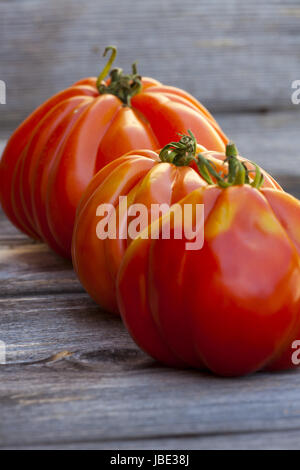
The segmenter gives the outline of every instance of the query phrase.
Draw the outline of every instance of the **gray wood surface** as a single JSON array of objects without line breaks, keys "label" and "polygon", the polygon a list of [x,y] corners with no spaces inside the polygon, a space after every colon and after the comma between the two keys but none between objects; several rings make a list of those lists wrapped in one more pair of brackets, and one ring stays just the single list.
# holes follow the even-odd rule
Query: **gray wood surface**
[{"label": "gray wood surface", "polygon": [[[168,369],[157,364],[137,348],[125,330],[119,318],[101,311],[82,289],[76,279],[69,263],[54,255],[44,245],[33,242],[15,230],[0,212],[0,339],[7,344],[7,365],[0,365],[0,449],[240,449],[300,449],[300,426],[299,403],[300,372],[272,374],[261,373],[240,379],[224,379],[196,371]],[[299,196],[299,177],[284,175],[281,180],[287,190]],[[261,116],[244,117],[250,121],[260,122]]]},{"label": "gray wood surface", "polygon": [[[167,369],[154,362],[136,347],[118,317],[102,312],[83,290],[76,278],[69,263],[53,254],[45,245],[33,242],[14,229],[0,211],[0,341],[5,341],[7,348],[7,363],[0,366],[0,449],[300,449],[300,424],[299,401],[300,372],[271,374],[261,373],[240,379],[223,379],[195,371]],[[141,73],[152,76],[166,83],[184,88],[199,98],[213,111],[224,130],[237,144],[241,154],[257,162],[279,179],[285,189],[300,198],[300,158],[299,107],[291,104],[291,82],[300,78],[299,58],[300,42],[300,0],[200,0],[154,0],[150,1],[118,0],[0,0],[0,78],[7,84],[7,105],[0,105],[0,155],[8,135],[25,116],[50,95],[80,78],[99,73],[104,63],[100,56],[106,44],[116,44],[119,49],[118,64],[128,70],[128,65],[138,58]]]},{"label": "gray wood surface", "polygon": [[172,370],[159,366],[137,349],[125,331],[119,319],[102,312],[83,294],[63,295],[49,297],[39,296],[1,299],[1,336],[8,343],[7,365],[1,365],[0,400],[1,425],[0,430],[0,448],[36,447],[85,448],[146,448],[153,447],[196,448],[269,447],[274,446],[281,447],[280,439],[284,436],[283,447],[300,447],[299,387],[300,373],[260,374],[240,379],[223,379],[194,371]]},{"label": "gray wood surface", "polygon": [[141,73],[152,76],[166,83],[184,88],[200,99],[213,111],[230,111],[292,108],[291,97],[291,83],[300,78],[299,62],[300,30],[299,26],[300,8],[299,0],[269,0],[265,2],[258,0],[155,0],[150,2],[131,0],[90,0],[86,2],[79,0],[0,0],[0,79],[7,83],[7,106],[0,106],[0,125],[11,128],[47,97],[76,80],[85,76],[98,74],[103,66],[102,51],[107,44],[116,44],[119,48],[119,65],[127,69],[133,61],[138,60]]},{"label": "gray wood surface", "polygon": [[1,240],[0,275],[0,296],[14,296],[25,293],[28,295],[37,293],[42,294],[56,293],[58,284],[62,292],[82,292],[82,288],[71,268],[71,263],[58,257],[48,249],[45,245],[24,240],[11,241]]},{"label": "gray wood surface", "polygon": [[241,154],[259,164],[272,174],[277,176],[280,180],[281,175],[293,175],[296,179],[300,174],[300,135],[299,128],[300,116],[297,110],[283,112],[279,112],[231,114],[226,114],[216,115],[220,123],[229,137],[235,141]]},{"label": "gray wood surface", "polygon": [[160,450],[168,450],[172,449],[179,450],[268,450],[290,450],[299,449],[300,433],[297,429],[292,431],[288,431],[244,433],[237,433],[221,435],[199,436],[171,437],[161,437],[158,439],[139,439],[99,442],[90,442],[48,444],[27,447],[23,445],[15,448],[25,450],[31,449],[38,450],[120,450],[150,450],[155,449]]}]

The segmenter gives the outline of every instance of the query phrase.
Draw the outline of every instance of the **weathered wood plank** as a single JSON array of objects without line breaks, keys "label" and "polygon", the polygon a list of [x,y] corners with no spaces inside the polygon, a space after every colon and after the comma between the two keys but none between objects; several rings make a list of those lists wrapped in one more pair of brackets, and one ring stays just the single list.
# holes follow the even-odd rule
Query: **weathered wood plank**
[{"label": "weathered wood plank", "polygon": [[117,371],[112,360],[101,361],[101,352],[92,364],[81,363],[80,358],[72,362],[70,358],[51,364],[28,366],[1,366],[0,404],[1,420],[0,441],[2,446],[13,445],[39,445],[55,443],[94,442],[116,441],[140,438],[148,439],[160,437],[190,437],[233,434],[249,432],[290,431],[300,429],[298,394],[300,379],[298,373],[288,375],[280,374],[273,376],[260,374],[249,378],[236,380],[225,380],[190,371],[168,370],[148,363],[148,367],[133,367]]},{"label": "weathered wood plank", "polygon": [[147,2],[108,0],[83,2],[79,0],[53,0],[49,2],[38,0],[15,1],[1,0],[0,35],[1,49],[0,53],[1,79],[7,83],[7,106],[0,106],[0,121],[2,125],[12,126],[46,98],[63,87],[82,77],[99,73],[102,66],[101,53],[105,45],[115,43],[119,48],[119,65],[128,69],[129,64],[138,58],[140,71],[145,75],[151,75],[164,82],[185,88],[203,101],[212,110],[239,110],[276,109],[292,107],[291,98],[291,82],[299,78],[299,51],[300,41],[299,18],[300,12],[298,0],[271,0],[264,2],[257,0],[206,0],[200,2],[196,0],[155,0]]},{"label": "weathered wood plank", "polygon": [[100,442],[94,442],[64,443],[58,442],[52,445],[37,446],[33,445],[29,447],[21,446],[13,446],[14,449],[21,450],[100,450],[156,450],[235,450],[299,450],[300,435],[300,431],[291,431],[256,433],[246,433],[230,434],[217,436],[213,435],[208,437],[202,436],[178,437],[149,439],[112,441]]},{"label": "weathered wood plank", "polygon": [[0,331],[0,339],[6,343],[7,363],[12,364],[24,363],[15,368],[18,374],[28,362],[43,360],[47,357],[51,359],[36,365],[41,366],[54,363],[57,359],[55,355],[62,351],[70,353],[70,358],[75,364],[79,353],[83,368],[85,362],[90,364],[97,363],[97,367],[106,369],[106,364],[110,363],[108,370],[123,370],[127,362],[130,368],[146,357],[133,343],[123,327],[119,316],[105,313],[84,293],[75,294],[64,294],[4,298],[0,297],[1,324]]},{"label": "weathered wood plank", "polygon": [[5,240],[6,241],[10,241],[18,239],[19,240],[27,241],[28,237],[17,229],[14,225],[9,222],[6,217],[2,211],[1,206],[0,208],[0,238],[1,242]]},{"label": "weathered wood plank", "polygon": [[298,111],[290,111],[288,112],[254,113],[232,114],[217,115],[218,120],[223,127],[228,136],[235,141],[241,154],[250,159],[255,161],[275,176],[280,177],[294,176],[299,178],[300,174],[300,150],[299,115]]},{"label": "weathered wood plank", "polygon": [[[158,443],[162,438],[162,447],[171,442],[180,449],[180,438],[186,448],[201,447],[202,438],[204,447],[246,445],[247,439],[239,435],[252,433],[249,441],[254,447],[259,441],[261,446],[273,443],[269,433],[291,434],[294,444],[300,432],[300,420],[298,398],[300,372],[273,374],[262,373],[240,379],[224,379],[196,371],[167,369],[155,363],[144,354],[134,345],[117,317],[102,313],[86,296],[74,295],[33,298],[0,299],[1,319],[1,339],[7,343],[7,364],[0,366],[1,375],[0,388],[0,447],[45,446],[76,447],[78,442],[80,447],[118,448],[124,439],[123,449],[131,440],[141,448],[148,448],[147,440]],[[263,433],[268,433],[265,442]]]},{"label": "weathered wood plank", "polygon": [[29,239],[24,241],[16,239],[11,241],[2,241],[0,245],[0,296],[8,296],[29,295],[33,294],[38,295],[42,295],[46,293],[65,292],[84,292],[73,271],[71,262],[60,257],[54,253],[44,244],[32,242]]}]

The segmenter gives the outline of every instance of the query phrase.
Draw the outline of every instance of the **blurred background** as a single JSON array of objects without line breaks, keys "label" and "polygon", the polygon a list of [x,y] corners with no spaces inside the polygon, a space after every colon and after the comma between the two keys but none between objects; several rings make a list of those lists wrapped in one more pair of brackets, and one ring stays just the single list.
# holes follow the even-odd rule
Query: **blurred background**
[{"label": "blurred background", "polygon": [[54,93],[85,76],[98,75],[105,62],[101,57],[105,45],[116,44],[119,52],[117,65],[129,71],[132,62],[138,59],[138,68],[141,74],[151,76],[165,83],[186,89],[204,103],[216,117],[225,131],[237,144],[242,154],[259,162],[275,175],[299,174],[300,140],[299,125],[300,107],[292,104],[292,82],[300,78],[300,0],[269,0],[265,2],[258,0],[153,0],[88,0],[0,0],[0,79],[5,81],[7,86],[7,105],[0,105],[0,137],[5,140],[14,128],[39,104]]}]

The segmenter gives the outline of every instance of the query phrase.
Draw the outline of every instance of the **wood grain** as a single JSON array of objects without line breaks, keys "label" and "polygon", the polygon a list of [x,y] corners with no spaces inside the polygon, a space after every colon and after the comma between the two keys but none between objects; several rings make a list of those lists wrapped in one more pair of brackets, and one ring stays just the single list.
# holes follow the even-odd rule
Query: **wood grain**
[{"label": "wood grain", "polygon": [[101,55],[105,45],[116,44],[119,49],[118,64],[127,70],[132,61],[138,60],[141,73],[152,76],[166,83],[184,88],[200,99],[213,111],[221,110],[230,111],[291,108],[291,83],[300,77],[299,66],[300,34],[299,23],[300,9],[298,0],[269,0],[265,3],[258,0],[185,0],[153,0],[149,2],[130,0],[91,0],[87,3],[80,0],[52,0],[48,2],[40,0],[0,0],[1,11],[0,22],[0,57],[1,69],[0,78],[7,83],[7,106],[0,106],[0,124],[11,129],[39,104],[53,93],[85,76],[98,74],[104,65]]},{"label": "wood grain", "polygon": [[[61,260],[40,245],[34,245],[24,240],[14,240],[9,247],[12,252],[10,262],[1,268],[0,291],[0,339],[7,344],[7,365],[0,365],[1,380],[0,385],[0,448],[123,449],[172,448],[176,449],[213,448],[300,448],[300,421],[298,392],[300,384],[300,372],[273,374],[262,373],[240,379],[221,379],[208,374],[187,370],[173,370],[158,365],[137,348],[127,333],[118,317],[105,313],[82,292],[63,292],[67,289],[61,280],[59,267]],[[25,271],[31,278],[32,286],[38,286],[37,279],[52,282],[52,293],[45,295],[42,289],[36,288],[32,294],[25,283],[21,282],[23,276],[22,265],[24,245],[32,252],[32,265],[25,261]],[[4,291],[9,278],[11,283],[20,282],[20,288]],[[7,254],[7,241],[2,239],[0,252],[4,258]],[[64,277],[73,275],[70,267],[64,267]]]},{"label": "wood grain", "polygon": [[[20,371],[23,367],[32,365],[42,368],[56,363],[70,360],[75,365],[78,358],[78,364],[83,367],[91,365],[99,370],[109,371],[106,364],[110,363],[111,370],[123,370],[125,366],[134,367],[141,358],[145,359],[145,355],[137,348],[128,336],[118,316],[105,313],[84,293],[77,293],[67,294],[59,291],[58,283],[56,296],[43,295],[11,297],[6,298],[0,297],[0,307],[2,314],[1,339],[7,343],[7,361],[10,369]],[[66,355],[60,356],[61,351]]]},{"label": "wood grain", "polygon": [[63,292],[82,292],[83,290],[72,269],[71,262],[60,257],[55,254],[44,244],[32,242],[28,239],[24,240],[22,238],[8,242],[2,241],[0,245],[0,296],[11,296],[39,294],[39,295],[58,291]]},{"label": "wood grain", "polygon": [[[300,372],[272,374],[261,373],[240,379],[224,379],[190,370],[173,370],[160,366],[139,350],[128,335],[119,318],[104,312],[84,293],[72,270],[70,263],[53,254],[45,245],[33,242],[16,230],[0,211],[0,340],[7,344],[7,363],[0,366],[0,449],[247,449],[300,449],[300,415],[299,398]],[[279,177],[285,189],[300,197],[299,174],[299,134],[297,126],[297,112],[283,112],[230,114],[217,116],[225,128],[230,130],[242,153],[257,161]]]},{"label": "wood grain", "polygon": [[124,450],[180,450],[184,451],[189,450],[295,450],[299,449],[300,433],[297,429],[293,431],[285,431],[256,433],[241,433],[222,435],[198,436],[170,437],[159,437],[152,439],[139,439],[99,442],[56,443],[51,445],[45,444],[38,446],[15,446],[13,448],[25,450],[31,449],[38,450],[111,450],[115,451]]},{"label": "wood grain", "polygon": [[300,171],[300,144],[299,121],[299,115],[297,111],[290,111],[287,112],[253,113],[233,114],[217,115],[218,120],[223,127],[228,136],[235,141],[241,154],[259,164],[273,175],[279,178],[292,176],[299,181]]},{"label": "wood grain", "polygon": [[[217,446],[216,437],[220,439],[219,446],[234,445],[235,439],[240,440],[240,445],[254,445],[263,433],[287,432],[298,437],[300,430],[298,391],[300,384],[300,373],[258,374],[240,379],[224,379],[194,371],[168,369],[158,365],[139,351],[128,336],[119,319],[103,313],[83,295],[11,299],[1,299],[2,324],[1,336],[8,344],[8,363],[1,366],[0,399],[1,424],[0,429],[0,447],[39,446],[72,446],[108,448],[117,448],[124,439],[123,449],[130,440],[138,447],[147,448],[147,442],[172,442],[178,446],[182,438],[186,448],[204,445]],[[241,433],[249,436],[248,444],[240,438]]]}]

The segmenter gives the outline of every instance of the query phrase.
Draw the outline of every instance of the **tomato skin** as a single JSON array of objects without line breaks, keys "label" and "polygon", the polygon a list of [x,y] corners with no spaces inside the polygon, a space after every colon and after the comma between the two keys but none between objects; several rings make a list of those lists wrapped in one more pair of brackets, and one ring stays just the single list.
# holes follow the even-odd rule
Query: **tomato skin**
[{"label": "tomato skin", "polygon": [[291,361],[291,343],[300,336],[300,233],[299,228],[300,202],[283,192],[273,188],[256,189],[248,185],[223,188],[212,186],[197,189],[180,201],[181,206],[190,202],[195,211],[196,204],[204,204],[204,244],[202,249],[195,251],[186,250],[186,239],[156,240],[136,238],[129,247],[122,261],[117,280],[118,303],[122,318],[130,333],[139,346],[154,358],[168,365],[200,368],[204,367],[221,376],[240,376],[262,369],[275,370],[294,367]]},{"label": "tomato skin", "polygon": [[59,103],[72,97],[77,96],[96,96],[96,90],[88,85],[76,85],[60,92],[52,97],[40,106],[18,127],[9,140],[3,153],[0,163],[0,200],[3,210],[15,226],[24,232],[24,227],[20,226],[12,208],[12,199],[11,190],[12,180],[16,165],[21,156],[21,153],[28,142],[33,131],[38,124],[49,111]]},{"label": "tomato skin", "polygon": [[[21,205],[19,209],[14,206],[14,211],[20,222],[24,224],[38,235],[39,231],[34,215],[33,187],[36,176],[37,164],[41,169],[41,163],[44,171],[39,175],[42,177],[46,174],[45,161],[45,154],[49,154],[50,148],[52,160],[53,152],[59,149],[59,142],[56,137],[59,128],[63,125],[64,130],[68,127],[66,123],[67,119],[74,119],[74,115],[77,117],[83,107],[87,107],[93,100],[89,97],[74,97],[63,101],[56,105],[36,127],[33,133],[30,141],[26,147],[20,160],[19,179],[18,183],[15,182],[12,189],[13,197],[17,197],[21,198]],[[55,148],[52,147],[55,140]]]},{"label": "tomato skin", "polygon": [[[81,200],[79,205],[73,234],[72,251],[73,266],[81,282],[91,297],[105,309],[112,312],[118,313],[115,288],[115,282],[120,264],[130,240],[120,238],[122,234],[127,235],[127,225],[125,216],[123,215],[119,226],[119,196],[127,196],[129,205],[143,203],[148,209],[150,214],[152,204],[166,204],[171,205],[196,188],[206,185],[205,182],[195,170],[189,167],[177,167],[173,164],[160,162],[157,152],[144,150],[132,152],[112,162],[97,173],[90,183]],[[96,232],[100,217],[96,216],[97,208],[102,204],[113,204],[117,212],[117,239],[110,239],[100,240],[97,236]]]},{"label": "tomato skin", "polygon": [[[22,123],[9,140],[0,163],[0,201],[4,211],[14,225],[31,237],[45,241],[58,253],[66,257],[71,257],[71,240],[77,206],[84,191],[93,176],[108,163],[129,151],[138,148],[146,148],[154,150],[178,138],[178,132],[186,133],[189,128],[194,128],[196,138],[206,147],[212,150],[223,152],[227,139],[214,119],[204,107],[190,95],[182,90],[165,86],[151,78],[142,78],[142,91],[132,98],[131,107],[123,105],[119,98],[110,94],[100,95],[96,86],[97,78],[91,77],[82,80],[51,98],[43,104]],[[43,194],[42,204],[38,203],[37,196],[39,192]],[[42,182],[42,186],[38,192],[38,177]],[[66,127],[62,129],[64,122]]]},{"label": "tomato skin", "polygon": [[[79,204],[73,233],[72,252],[73,266],[83,286],[93,299],[103,308],[114,313],[118,313],[115,283],[122,259],[127,248],[131,241],[127,234],[128,224],[123,214],[121,221],[121,225],[117,224],[117,239],[111,239],[99,240],[96,233],[98,222],[102,219],[96,216],[97,208],[102,204],[114,204],[119,222],[119,196],[128,196],[128,206],[141,203],[147,207],[149,212],[152,204],[166,204],[170,206],[179,201],[195,189],[207,185],[200,175],[196,165],[192,162],[189,167],[160,162],[158,153],[147,150],[135,150],[112,162],[95,175],[88,186]],[[198,145],[197,151],[210,158],[218,172],[225,172],[223,162],[225,155],[206,150]],[[277,185],[267,173],[265,173],[264,187],[273,187]]]}]

